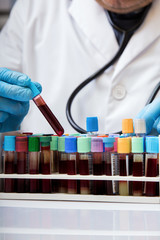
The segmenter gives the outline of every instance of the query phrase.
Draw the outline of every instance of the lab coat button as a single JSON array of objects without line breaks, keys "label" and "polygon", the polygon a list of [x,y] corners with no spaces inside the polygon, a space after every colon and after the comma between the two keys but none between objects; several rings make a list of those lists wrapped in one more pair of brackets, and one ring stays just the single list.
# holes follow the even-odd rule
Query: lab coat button
[{"label": "lab coat button", "polygon": [[112,94],[115,99],[120,100],[124,98],[126,94],[126,90],[124,86],[122,85],[116,85],[113,89]]}]

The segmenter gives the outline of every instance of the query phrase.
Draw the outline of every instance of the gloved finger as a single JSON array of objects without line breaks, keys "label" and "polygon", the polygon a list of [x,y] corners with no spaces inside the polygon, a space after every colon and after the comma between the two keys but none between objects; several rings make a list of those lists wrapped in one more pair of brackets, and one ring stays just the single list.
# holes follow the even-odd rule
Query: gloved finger
[{"label": "gloved finger", "polygon": [[32,90],[28,87],[23,87],[15,85],[12,85],[5,82],[0,82],[0,96],[3,97],[19,101],[28,101],[32,99],[34,95],[33,94]]},{"label": "gloved finger", "polygon": [[153,126],[154,130],[155,128],[156,130],[160,135],[160,115],[156,120]]},{"label": "gloved finger", "polygon": [[0,111],[17,116],[26,115],[28,112],[29,108],[29,104],[28,100],[27,102],[21,102],[12,100],[5,98],[0,97]]},{"label": "gloved finger", "polygon": [[6,120],[9,116],[10,115],[6,112],[4,112],[0,111],[0,123],[2,123],[6,121]]},{"label": "gloved finger", "polygon": [[137,118],[141,118],[145,119],[146,123],[146,126],[147,134],[150,133],[156,120],[160,115],[160,98],[155,99],[151,104],[149,104],[143,109],[142,110],[136,117]]},{"label": "gloved finger", "polygon": [[40,83],[36,82],[33,81],[33,82],[36,86],[40,93],[42,92],[42,87]]},{"label": "gloved finger", "polygon": [[15,71],[10,70],[6,68],[0,68],[0,80],[14,85],[25,86],[29,86],[29,85],[31,81],[31,79],[25,74],[20,73]]}]

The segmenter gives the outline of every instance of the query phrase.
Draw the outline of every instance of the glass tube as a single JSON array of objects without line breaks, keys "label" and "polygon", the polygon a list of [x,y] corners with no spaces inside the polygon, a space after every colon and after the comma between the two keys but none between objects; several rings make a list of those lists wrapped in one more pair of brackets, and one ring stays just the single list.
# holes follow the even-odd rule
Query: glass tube
[{"label": "glass tube", "polygon": [[[16,150],[17,166],[17,174],[26,174],[27,164],[28,160],[27,162],[28,155],[27,153],[28,151],[28,138],[26,137],[21,136],[17,136],[16,139]],[[17,179],[17,192],[22,193],[26,192],[26,187],[27,181],[24,179]]]},{"label": "glass tube", "polygon": [[[127,154],[119,154],[118,159],[119,157],[120,172],[120,176],[128,176],[129,171],[128,168],[128,164],[129,158]],[[128,196],[129,194],[129,185],[127,181],[119,181],[119,195]]]},{"label": "glass tube", "polygon": [[[157,157],[158,159],[157,153],[153,153],[151,154],[147,153],[146,156],[145,162],[146,160],[145,166],[146,170],[145,170],[147,178],[148,177],[156,177],[157,175]],[[146,182],[145,187],[145,195],[148,196],[156,196],[156,182]]]},{"label": "glass tube", "polygon": [[[51,165],[50,158],[51,160],[50,153],[50,145],[46,146],[42,146],[41,144],[41,155],[40,159],[41,163],[41,168],[42,174],[51,174]],[[42,179],[42,193],[50,193],[51,191],[51,179]]]},{"label": "glass tube", "polygon": [[[143,163],[144,155],[139,153],[140,154],[133,154],[133,176],[135,176],[139,177],[143,176]],[[142,196],[143,194],[143,182],[141,181],[133,181],[132,192],[133,196]]]},{"label": "glass tube", "polygon": [[[15,151],[4,151],[4,173],[7,174],[13,174],[15,172],[14,169],[14,163],[15,155]],[[4,184],[4,191],[7,192],[14,192],[15,190],[14,185],[15,183],[14,179],[5,179]]]},{"label": "glass tube", "polygon": [[[68,159],[67,162],[67,174],[70,175],[76,175],[76,152],[74,153],[68,153],[67,156],[68,154],[67,159]],[[77,192],[77,181],[75,180],[68,180],[68,193],[72,194],[76,194]]]}]

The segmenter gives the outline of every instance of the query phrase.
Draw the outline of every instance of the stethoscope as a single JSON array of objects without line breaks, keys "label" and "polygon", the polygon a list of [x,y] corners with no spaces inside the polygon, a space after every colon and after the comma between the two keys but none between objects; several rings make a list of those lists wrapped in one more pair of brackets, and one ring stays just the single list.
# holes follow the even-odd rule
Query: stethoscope
[{"label": "stethoscope", "polygon": [[[80,133],[85,134],[87,133],[87,131],[78,126],[74,120],[71,114],[71,106],[73,101],[75,97],[79,92],[84,87],[93,80],[100,76],[101,75],[111,66],[119,59],[128,43],[128,42],[130,38],[130,33],[134,33],[140,26],[144,20],[148,12],[151,5],[150,3],[145,9],[142,16],[140,20],[137,24],[127,31],[119,27],[114,23],[112,18],[108,11],[107,15],[108,19],[113,28],[114,28],[120,32],[122,33],[122,40],[119,49],[113,58],[105,65],[100,69],[90,76],[79,85],[72,93],[68,100],[66,107],[66,115],[68,120],[71,125],[76,131]],[[146,104],[146,105],[152,102],[156,96],[160,88],[160,81],[156,86],[149,98]],[[117,132],[120,133],[122,132]]]}]

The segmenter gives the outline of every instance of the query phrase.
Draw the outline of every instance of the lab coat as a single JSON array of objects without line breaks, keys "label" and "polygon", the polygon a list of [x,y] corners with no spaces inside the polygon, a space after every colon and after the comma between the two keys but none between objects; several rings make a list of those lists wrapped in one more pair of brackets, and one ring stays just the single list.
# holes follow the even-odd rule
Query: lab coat
[{"label": "lab coat", "polygon": [[[0,35],[0,66],[5,67],[28,74],[32,80],[41,83],[43,90],[41,95],[64,127],[66,133],[73,133],[75,132],[69,124],[65,115],[66,102],[74,89],[85,79],[108,62],[117,52],[119,47],[112,28],[108,20],[104,9],[94,0],[18,0],[14,8],[6,25]],[[119,60],[101,76],[93,81],[80,92],[75,99],[72,105],[72,114],[75,122],[83,128],[86,128],[86,117],[99,116],[99,133],[109,133],[121,130],[122,118],[133,118],[144,106],[148,98],[155,86],[160,80],[160,29],[159,25],[160,19],[160,0],[155,0],[144,22],[131,39]],[[21,126],[23,131],[31,131],[35,133],[53,133],[53,131],[33,102],[31,101],[29,113],[25,118]]]}]

